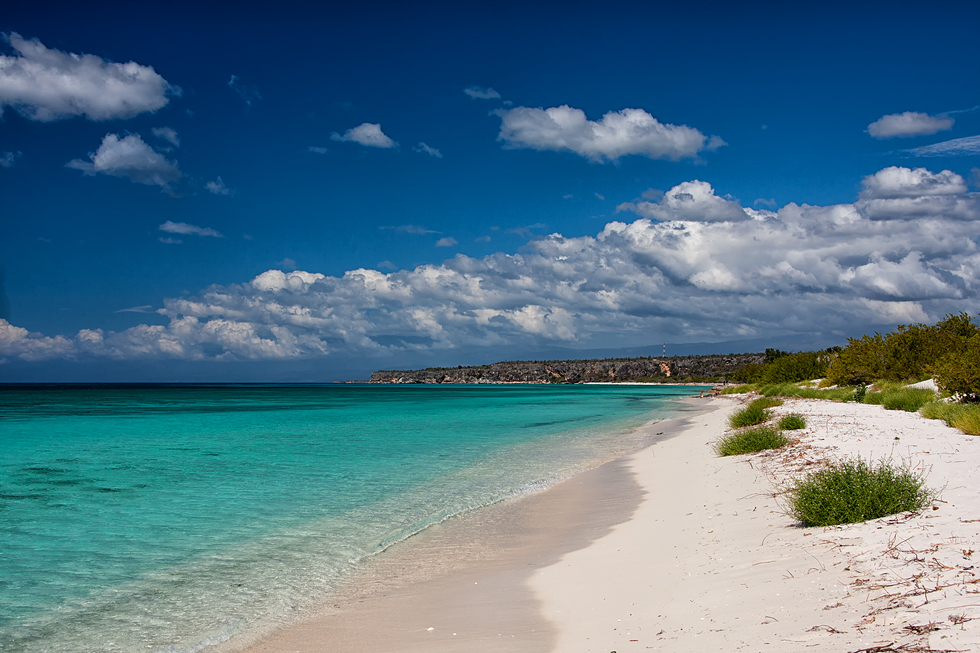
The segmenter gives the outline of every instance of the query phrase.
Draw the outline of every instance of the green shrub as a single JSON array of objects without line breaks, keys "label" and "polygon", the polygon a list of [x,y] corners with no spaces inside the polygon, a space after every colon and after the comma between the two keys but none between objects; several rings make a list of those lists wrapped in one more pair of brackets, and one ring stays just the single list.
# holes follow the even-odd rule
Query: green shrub
[{"label": "green shrub", "polygon": [[806,428],[807,424],[804,416],[797,414],[789,414],[782,417],[779,422],[779,428],[785,430],[797,430]]},{"label": "green shrub", "polygon": [[980,364],[976,355],[971,357],[966,354],[967,344],[975,339],[974,350],[980,353],[980,327],[972,323],[968,313],[950,314],[934,326],[921,324],[899,325],[895,331],[884,335],[877,333],[857,339],[848,339],[848,344],[830,362],[827,378],[837,385],[851,385],[868,382],[874,379],[885,379],[894,381],[921,380],[934,375],[938,380],[940,367],[953,378],[971,383],[976,392],[980,393]]},{"label": "green shrub", "polygon": [[952,395],[959,395],[970,401],[980,401],[980,333],[971,337],[964,342],[961,350],[947,353],[935,364],[935,375],[936,383],[944,393]]},{"label": "green shrub", "polygon": [[930,389],[901,387],[896,389],[886,389],[880,392],[868,392],[862,402],[868,404],[883,405],[887,410],[903,410],[909,412],[916,412],[935,398],[935,393]]},{"label": "green shrub", "polygon": [[751,402],[748,406],[737,411],[730,416],[728,420],[729,426],[733,428],[739,428],[761,424],[769,419],[772,414],[765,407],[755,402]]},{"label": "green shrub", "polygon": [[866,521],[901,512],[920,510],[932,501],[934,493],[925,487],[923,475],[906,467],[895,467],[883,461],[874,466],[859,458],[841,462],[809,475],[796,483],[790,492],[790,514],[805,526],[825,526]]},{"label": "green shrub", "polygon": [[722,438],[716,445],[716,452],[721,456],[737,455],[782,447],[789,441],[780,431],[767,427],[759,427],[733,433]]}]

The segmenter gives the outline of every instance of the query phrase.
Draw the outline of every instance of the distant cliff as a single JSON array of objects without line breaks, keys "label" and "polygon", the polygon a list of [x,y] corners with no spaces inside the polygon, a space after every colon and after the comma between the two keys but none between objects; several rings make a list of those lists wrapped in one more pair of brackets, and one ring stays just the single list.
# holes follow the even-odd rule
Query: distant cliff
[{"label": "distant cliff", "polygon": [[591,360],[501,362],[482,366],[460,366],[453,368],[430,368],[413,371],[375,371],[371,376],[372,383],[411,383],[415,384],[462,383],[466,384],[489,383],[565,383],[638,381],[651,382],[684,382],[719,381],[732,372],[748,365],[762,363],[765,359],[765,353],[656,358],[650,357]]}]

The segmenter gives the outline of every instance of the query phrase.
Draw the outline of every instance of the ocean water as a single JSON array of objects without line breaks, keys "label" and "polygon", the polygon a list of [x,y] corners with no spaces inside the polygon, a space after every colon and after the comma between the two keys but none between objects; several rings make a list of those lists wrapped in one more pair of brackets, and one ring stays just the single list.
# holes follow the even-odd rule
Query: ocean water
[{"label": "ocean water", "polygon": [[547,486],[591,464],[637,447],[642,439],[634,428],[650,420],[669,418],[679,407],[673,400],[699,388],[647,386],[543,386],[231,385],[123,387],[0,387],[0,652],[140,651],[177,653],[199,651],[248,631],[287,621],[321,601],[368,557],[442,519]]}]

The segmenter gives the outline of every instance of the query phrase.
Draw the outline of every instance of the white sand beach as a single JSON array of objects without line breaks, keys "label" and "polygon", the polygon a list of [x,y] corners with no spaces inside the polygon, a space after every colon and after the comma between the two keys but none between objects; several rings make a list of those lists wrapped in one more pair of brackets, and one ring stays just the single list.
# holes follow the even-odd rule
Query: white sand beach
[{"label": "white sand beach", "polygon": [[[386,557],[386,562],[365,574],[361,587],[318,614],[258,642],[250,651],[553,651],[557,652],[702,651],[980,651],[980,522],[980,494],[973,485],[980,476],[980,440],[921,416],[869,405],[790,399],[774,412],[805,414],[809,427],[793,434],[798,442],[775,452],[718,458],[711,445],[725,430],[727,417],[745,398],[727,396],[703,400],[707,412],[695,415],[672,437],[531,497],[492,508],[434,529]],[[784,512],[782,492],[793,478],[819,467],[822,462],[856,455],[873,460],[888,458],[924,469],[929,486],[941,491],[933,509],[855,525],[802,529]]]}]

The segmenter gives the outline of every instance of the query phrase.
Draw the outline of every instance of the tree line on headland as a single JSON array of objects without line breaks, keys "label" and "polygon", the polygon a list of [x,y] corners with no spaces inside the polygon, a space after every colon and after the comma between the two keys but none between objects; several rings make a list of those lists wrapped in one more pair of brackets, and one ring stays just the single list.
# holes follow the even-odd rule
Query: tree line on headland
[{"label": "tree line on headland", "polygon": [[763,353],[670,357],[650,357],[552,361],[506,361],[488,365],[430,368],[406,371],[384,370],[372,373],[371,381],[377,383],[572,383],[595,382],[709,383],[726,381],[763,385],[790,383],[822,378],[824,385],[863,386],[878,381],[914,383],[932,377],[944,394],[969,402],[980,401],[980,329],[966,313],[948,315],[934,326],[922,324],[901,325],[893,332],[849,338],[846,346],[794,353],[769,348]]}]

